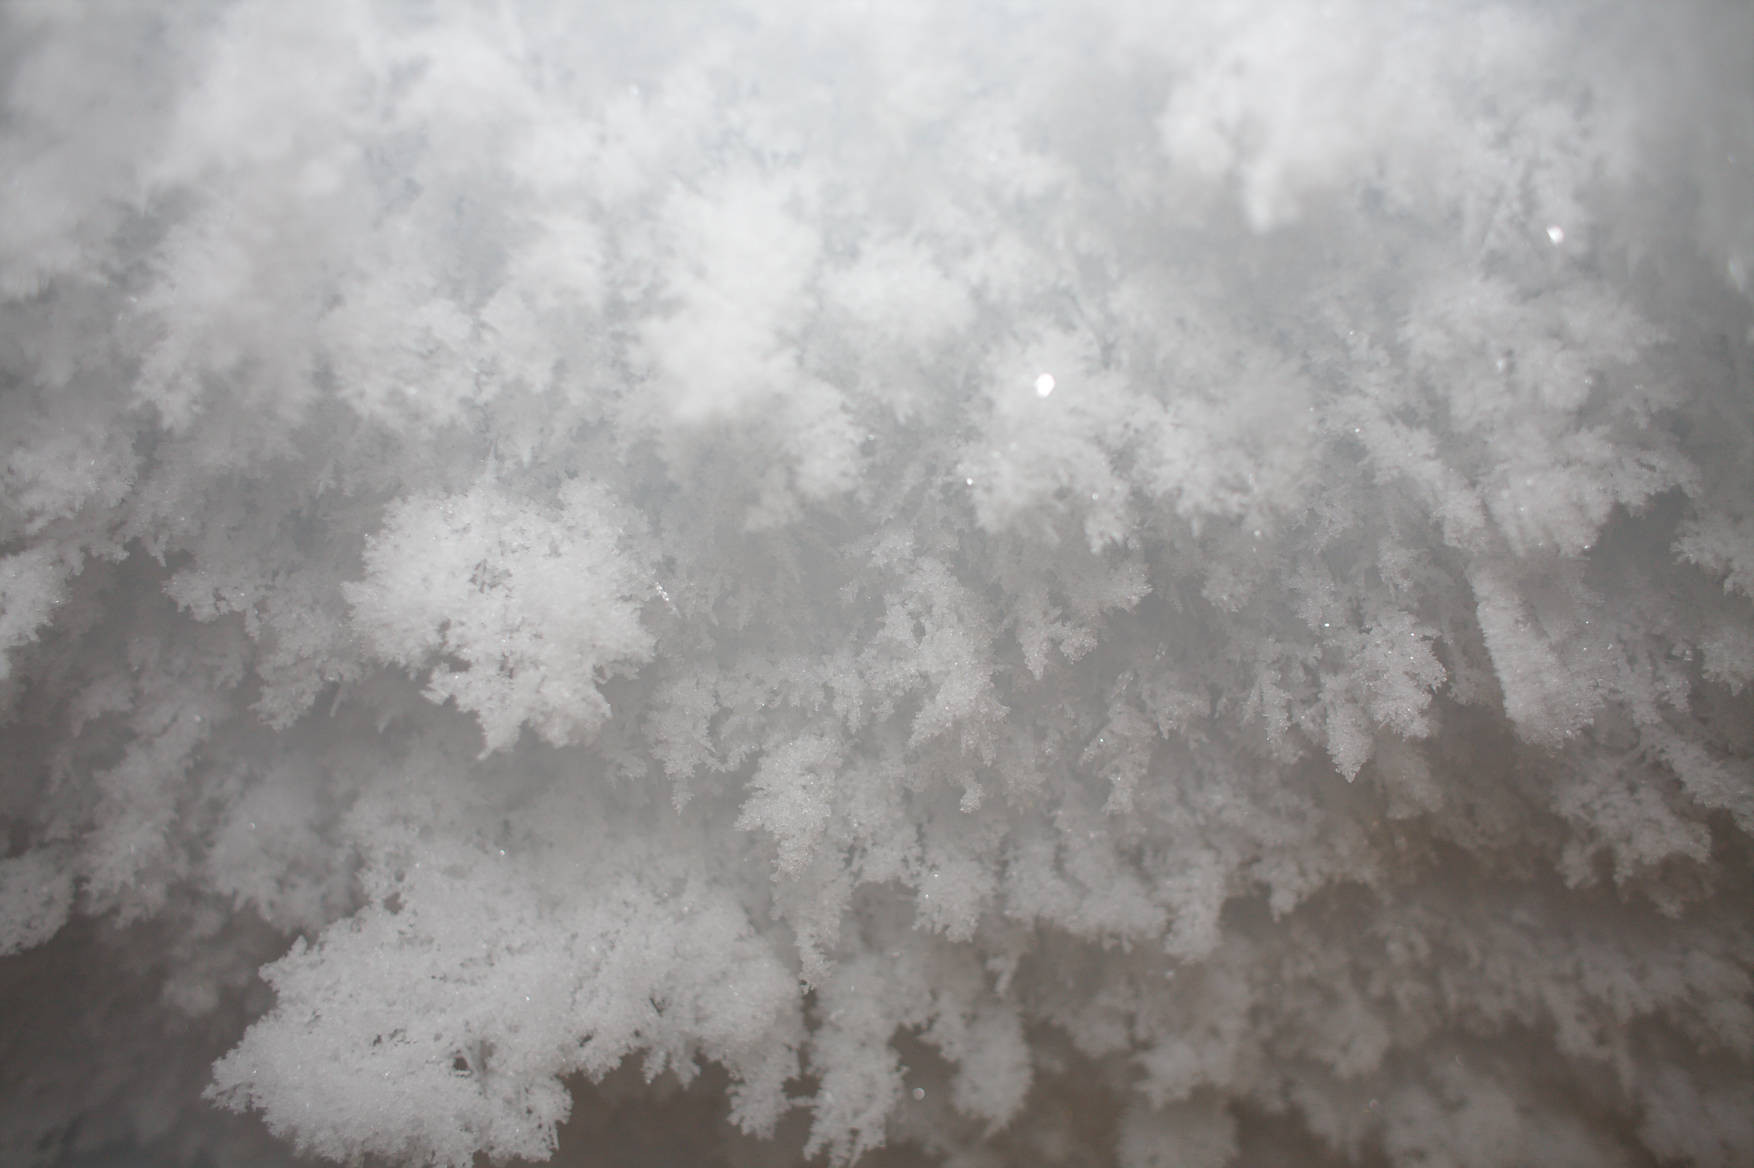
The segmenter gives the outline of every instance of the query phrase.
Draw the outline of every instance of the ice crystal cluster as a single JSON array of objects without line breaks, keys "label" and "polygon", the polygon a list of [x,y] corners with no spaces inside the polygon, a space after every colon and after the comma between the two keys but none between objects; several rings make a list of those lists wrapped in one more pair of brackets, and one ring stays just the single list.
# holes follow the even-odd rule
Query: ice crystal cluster
[{"label": "ice crystal cluster", "polygon": [[1754,1163],[1754,18],[1740,0],[1189,0],[725,0],[202,0],[87,4],[14,0],[0,10],[0,1160],[72,1164],[123,1146],[172,1162],[265,1163],[270,1155],[447,1168],[518,1158],[632,1164],[639,1124],[577,1147],[568,1114],[706,1114],[695,1163],[741,1164],[1610,1166]]}]

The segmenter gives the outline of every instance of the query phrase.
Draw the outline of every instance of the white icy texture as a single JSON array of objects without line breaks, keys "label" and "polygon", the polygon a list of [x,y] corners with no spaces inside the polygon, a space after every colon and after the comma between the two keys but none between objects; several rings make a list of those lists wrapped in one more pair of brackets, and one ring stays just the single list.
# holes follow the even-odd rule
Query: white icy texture
[{"label": "white icy texture", "polygon": [[1368,0],[566,3],[543,0],[233,0],[85,5],[23,0],[0,9],[0,1002],[20,1035],[0,1066],[0,1162],[49,1163],[120,1143],[252,1164],[270,1153],[214,1107],[254,1113],[282,1147],[334,1160],[429,1165],[569,1153],[566,1122],[646,1076],[657,1103],[720,1097],[724,1123],[692,1126],[703,1163],[833,1162],[1506,1165],[1754,1162],[1754,39],[1745,4]]}]

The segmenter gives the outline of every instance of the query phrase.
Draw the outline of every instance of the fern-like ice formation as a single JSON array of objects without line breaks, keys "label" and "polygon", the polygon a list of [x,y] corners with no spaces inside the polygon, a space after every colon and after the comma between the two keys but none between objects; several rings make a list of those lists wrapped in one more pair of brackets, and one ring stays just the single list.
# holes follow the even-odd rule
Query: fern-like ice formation
[{"label": "fern-like ice formation", "polygon": [[1754,1149],[1754,17],[1733,3],[1343,1],[565,4],[535,0],[144,1],[104,6],[12,3],[0,15],[0,1012],[18,1015],[0,1071],[0,1160],[51,1165],[111,1145],[264,1164],[273,1149],[425,1167],[565,1154],[568,1113],[644,1074],[659,1099],[722,1098],[698,1162],[1053,1164],[1739,1165]]}]

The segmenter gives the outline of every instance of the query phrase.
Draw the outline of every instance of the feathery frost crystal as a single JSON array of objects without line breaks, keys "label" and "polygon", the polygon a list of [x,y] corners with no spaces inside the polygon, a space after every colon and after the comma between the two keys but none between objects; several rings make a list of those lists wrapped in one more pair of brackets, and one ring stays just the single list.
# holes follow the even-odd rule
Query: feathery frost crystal
[{"label": "feathery frost crystal", "polygon": [[1039,1165],[1747,1165],[1754,1154],[1754,10],[1718,0],[1374,0],[559,3],[552,0],[124,0],[100,6],[19,0],[0,13],[0,1162],[74,1166],[120,1150],[161,1164],[603,1162]]}]

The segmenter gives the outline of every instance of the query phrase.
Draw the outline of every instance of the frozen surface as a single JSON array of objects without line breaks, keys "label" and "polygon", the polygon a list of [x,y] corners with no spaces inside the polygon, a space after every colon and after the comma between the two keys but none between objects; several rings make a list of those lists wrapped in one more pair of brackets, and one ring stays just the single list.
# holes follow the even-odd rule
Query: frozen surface
[{"label": "frozen surface", "polygon": [[1470,1168],[1754,1163],[1754,9],[1740,2],[647,2],[263,0],[86,5],[16,0],[0,10],[0,1153],[5,1165],[255,1165],[316,1159],[467,1168],[480,1156],[577,1163],[1205,1167],[1275,1162]]}]

